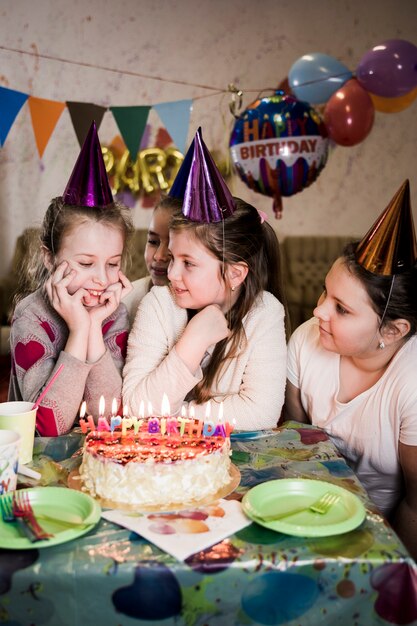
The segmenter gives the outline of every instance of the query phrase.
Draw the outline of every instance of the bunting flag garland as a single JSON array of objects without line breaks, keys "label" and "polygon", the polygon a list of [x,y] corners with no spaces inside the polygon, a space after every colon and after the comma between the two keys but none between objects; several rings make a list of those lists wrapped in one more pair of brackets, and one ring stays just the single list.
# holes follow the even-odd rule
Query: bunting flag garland
[{"label": "bunting flag garland", "polygon": [[10,129],[14,122],[21,108],[28,98],[28,94],[13,90],[0,86],[0,146],[3,146]]},{"label": "bunting flag garland", "polygon": [[99,129],[105,112],[107,111],[107,107],[100,106],[95,104],[70,101],[67,101],[66,104],[68,108],[76,135],[81,149],[83,145],[89,130],[93,121],[95,121],[97,129]]},{"label": "bunting flag garland", "polygon": [[184,153],[186,148],[186,142],[192,105],[193,101],[189,99],[172,102],[166,102],[153,105],[153,108],[157,113],[172,139],[174,143],[181,152]]},{"label": "bunting flag garland", "polygon": [[53,101],[30,96],[28,100],[34,133],[39,155],[41,159],[45,149],[59,119],[66,106],[65,102]]},{"label": "bunting flag garland", "polygon": [[148,142],[147,121],[151,108],[155,110],[165,128],[167,139],[171,139],[175,146],[181,153],[185,152],[185,148],[193,100],[187,99],[177,101],[158,103],[154,105],[124,106],[106,107],[90,103],[71,101],[61,102],[37,97],[4,87],[0,85],[0,147],[2,147],[15,120],[20,110],[28,99],[33,130],[38,152],[41,159],[64,109],[68,108],[73,127],[80,147],[82,147],[92,122],[95,121],[98,130],[105,114],[109,109],[113,115],[122,137],[123,141],[130,153],[132,160],[135,161],[138,151]]},{"label": "bunting flag garland", "polygon": [[151,107],[149,106],[116,106],[110,108],[132,159],[134,161],[138,152],[142,137],[144,132]]}]

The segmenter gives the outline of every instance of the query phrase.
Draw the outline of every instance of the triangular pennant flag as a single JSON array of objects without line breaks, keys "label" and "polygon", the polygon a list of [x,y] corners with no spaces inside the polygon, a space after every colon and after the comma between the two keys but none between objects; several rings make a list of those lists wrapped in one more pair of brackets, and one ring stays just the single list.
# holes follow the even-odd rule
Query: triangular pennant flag
[{"label": "triangular pennant flag", "polygon": [[183,153],[185,152],[187,135],[188,135],[189,123],[192,105],[193,101],[190,99],[171,102],[160,103],[153,106],[167,130],[177,148]]},{"label": "triangular pennant flag", "polygon": [[136,160],[139,147],[146,125],[151,106],[116,106],[110,107],[123,139],[130,153],[130,157],[132,161]]},{"label": "triangular pennant flag", "polygon": [[28,94],[13,90],[0,86],[0,146],[3,146],[12,125],[21,108],[28,98]]},{"label": "triangular pennant flag", "polygon": [[93,121],[95,121],[97,129],[99,129],[105,112],[106,112],[108,108],[90,103],[67,101],[66,103],[70,114],[73,125],[80,147],[82,147],[87,135]]},{"label": "triangular pennant flag", "polygon": [[62,113],[66,106],[65,102],[53,101],[30,96],[28,102],[32,121],[32,125],[40,159],[42,157],[51,135]]}]

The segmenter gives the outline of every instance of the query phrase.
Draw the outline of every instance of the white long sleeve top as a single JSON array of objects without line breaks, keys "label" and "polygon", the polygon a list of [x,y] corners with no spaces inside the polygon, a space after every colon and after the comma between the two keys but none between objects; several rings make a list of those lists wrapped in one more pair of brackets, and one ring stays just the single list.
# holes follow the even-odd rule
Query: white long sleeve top
[{"label": "white long sleeve top", "polygon": [[[276,426],[284,400],[286,372],[286,345],[284,325],[284,307],[271,293],[263,292],[244,319],[243,324],[247,340],[235,358],[227,362],[213,390],[211,418],[217,419],[219,402],[223,401],[225,421],[236,422],[236,429],[241,430],[267,429]],[[123,386],[123,401],[132,414],[139,414],[140,400],[144,401],[146,411],[150,400],[155,415],[160,415],[163,392],[167,394],[172,415],[179,415],[182,405],[187,405],[186,398],[203,376],[201,365],[195,376],[177,354],[175,345],[187,325],[187,312],[176,304],[169,287],[153,287],[140,303],[132,330],[129,336]],[[197,405],[193,402],[196,417],[204,419],[207,405]],[[215,346],[211,346],[203,362],[210,356]]]}]

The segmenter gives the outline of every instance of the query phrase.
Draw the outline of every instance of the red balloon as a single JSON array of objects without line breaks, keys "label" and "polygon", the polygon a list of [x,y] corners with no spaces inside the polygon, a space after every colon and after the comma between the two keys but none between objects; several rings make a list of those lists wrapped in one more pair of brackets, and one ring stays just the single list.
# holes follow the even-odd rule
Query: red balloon
[{"label": "red balloon", "polygon": [[367,91],[362,87],[356,79],[351,79],[344,84],[340,89],[331,96],[326,105],[324,112],[324,121],[328,131],[329,137],[337,144],[344,146],[352,146],[357,144],[364,140],[369,133],[373,125],[375,114],[374,106],[371,98]]},{"label": "red balloon", "polygon": [[294,95],[289,84],[288,77],[286,77],[282,79],[277,88],[277,90],[281,90],[287,95]]}]

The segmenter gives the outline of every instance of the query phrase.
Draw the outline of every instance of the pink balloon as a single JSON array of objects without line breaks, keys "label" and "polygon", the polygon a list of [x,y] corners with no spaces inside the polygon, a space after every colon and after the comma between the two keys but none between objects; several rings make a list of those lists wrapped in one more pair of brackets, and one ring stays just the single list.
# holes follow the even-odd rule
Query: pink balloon
[{"label": "pink balloon", "polygon": [[360,85],[356,79],[351,79],[345,83],[342,88],[333,94],[327,103],[324,112],[324,121],[331,139],[337,144],[344,146],[352,146],[357,144],[364,140],[369,133],[373,125],[375,113],[373,102],[367,91]]}]

